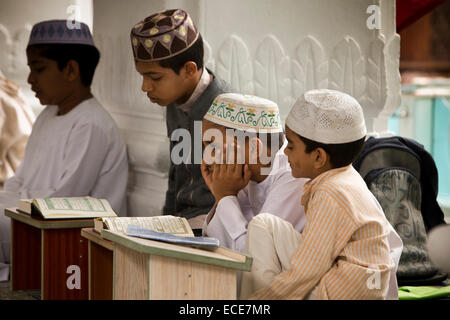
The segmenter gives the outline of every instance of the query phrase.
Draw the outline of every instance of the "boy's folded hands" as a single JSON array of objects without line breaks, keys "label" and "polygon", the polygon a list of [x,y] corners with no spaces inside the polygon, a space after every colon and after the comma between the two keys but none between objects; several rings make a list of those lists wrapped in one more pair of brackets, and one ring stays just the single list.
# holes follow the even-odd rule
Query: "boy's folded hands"
[{"label": "boy's folded hands", "polygon": [[220,164],[213,163],[215,164],[208,165],[204,162],[202,162],[201,169],[204,180],[214,196],[217,204],[224,197],[232,195],[236,196],[239,191],[246,187],[249,182],[251,176],[251,172],[247,164],[228,163]]}]

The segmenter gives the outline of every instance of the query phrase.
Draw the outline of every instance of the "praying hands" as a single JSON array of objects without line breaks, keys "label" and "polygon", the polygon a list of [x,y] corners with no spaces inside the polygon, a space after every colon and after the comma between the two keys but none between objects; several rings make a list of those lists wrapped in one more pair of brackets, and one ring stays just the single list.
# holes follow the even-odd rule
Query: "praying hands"
[{"label": "praying hands", "polygon": [[208,165],[204,162],[202,162],[201,171],[206,184],[209,188],[215,198],[217,204],[222,198],[229,196],[236,196],[239,191],[246,187],[249,182],[251,176],[251,172],[247,164],[238,164],[234,163],[230,164],[214,164]]}]

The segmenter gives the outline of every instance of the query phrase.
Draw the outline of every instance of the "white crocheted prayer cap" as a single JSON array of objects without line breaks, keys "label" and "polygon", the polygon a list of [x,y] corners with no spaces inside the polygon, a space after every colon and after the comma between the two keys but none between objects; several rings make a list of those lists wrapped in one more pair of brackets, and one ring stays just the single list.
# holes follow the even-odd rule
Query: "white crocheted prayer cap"
[{"label": "white crocheted prayer cap", "polygon": [[273,101],[256,96],[237,93],[224,93],[216,97],[204,117],[207,120],[223,126],[244,131],[251,130],[258,132],[274,133],[283,131],[280,117],[278,105]]},{"label": "white crocheted prayer cap", "polygon": [[345,93],[333,90],[323,89],[316,89],[305,92],[295,103],[287,117],[286,124],[290,129],[301,136],[314,141],[327,144],[338,144],[352,142],[363,138],[367,134],[362,108],[356,99]]}]

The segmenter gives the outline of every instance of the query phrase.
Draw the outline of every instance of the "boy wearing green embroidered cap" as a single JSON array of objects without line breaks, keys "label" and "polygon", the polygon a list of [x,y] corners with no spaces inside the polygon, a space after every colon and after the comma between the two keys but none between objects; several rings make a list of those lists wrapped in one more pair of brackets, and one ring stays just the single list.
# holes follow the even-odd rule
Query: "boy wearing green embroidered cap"
[{"label": "boy wearing green embroidered cap", "polygon": [[[147,95],[151,102],[167,108],[167,115],[166,119],[168,138],[177,129],[185,129],[190,131],[192,147],[200,137],[195,138],[194,131],[194,121],[201,121],[215,97],[221,93],[232,91],[229,85],[204,67],[203,60],[203,41],[201,36],[188,13],[180,9],[173,9],[153,14],[132,27],[130,36],[136,69],[142,76],[142,89]],[[205,215],[210,210],[214,203],[214,199],[203,181],[200,170],[200,165],[194,162],[194,152],[187,163],[175,164],[172,160],[170,165],[168,187],[163,213],[186,217],[194,230],[201,229]],[[171,140],[170,147],[170,153],[179,142]]]},{"label": "boy wearing green embroidered cap", "polygon": [[[300,201],[303,185],[308,179],[297,179],[292,176],[284,150],[284,136],[277,104],[269,100],[254,96],[230,93],[217,96],[204,118],[202,124],[204,143],[206,147],[201,172],[217,203],[208,214],[203,231],[205,235],[219,239],[222,246],[244,252],[246,243],[247,225],[252,218],[262,212],[267,212],[276,215],[292,224],[296,231],[301,232],[305,223],[305,218]],[[238,141],[243,135],[245,139]]]}]

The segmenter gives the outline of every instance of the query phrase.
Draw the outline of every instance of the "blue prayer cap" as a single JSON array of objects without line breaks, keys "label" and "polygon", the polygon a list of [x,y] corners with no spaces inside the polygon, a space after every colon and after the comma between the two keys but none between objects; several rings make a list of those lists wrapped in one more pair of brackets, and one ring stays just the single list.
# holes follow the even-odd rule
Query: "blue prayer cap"
[{"label": "blue prayer cap", "polygon": [[28,46],[43,44],[78,44],[94,46],[95,47],[91,33],[88,26],[84,23],[73,20],[49,20],[40,22],[34,25],[30,34]]}]

